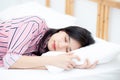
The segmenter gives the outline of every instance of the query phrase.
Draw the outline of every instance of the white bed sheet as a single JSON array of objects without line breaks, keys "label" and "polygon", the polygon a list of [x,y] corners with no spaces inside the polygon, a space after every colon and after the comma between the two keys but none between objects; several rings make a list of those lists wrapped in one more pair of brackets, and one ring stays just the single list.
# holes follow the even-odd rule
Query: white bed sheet
[{"label": "white bed sheet", "polygon": [[120,55],[119,58],[114,59],[112,62],[105,64],[99,65],[94,69],[84,70],[86,69],[75,69],[70,71],[66,71],[59,73],[51,73],[46,70],[14,70],[16,69],[12,70],[14,69],[10,70],[7,70],[3,68],[0,68],[0,80],[120,80]]}]

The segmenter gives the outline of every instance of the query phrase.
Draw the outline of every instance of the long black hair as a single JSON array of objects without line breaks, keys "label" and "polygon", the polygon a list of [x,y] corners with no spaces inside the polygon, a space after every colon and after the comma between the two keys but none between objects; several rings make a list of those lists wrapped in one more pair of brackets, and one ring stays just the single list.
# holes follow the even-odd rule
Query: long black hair
[{"label": "long black hair", "polygon": [[94,43],[95,42],[91,34],[91,32],[84,28],[77,26],[69,26],[64,28],[58,29],[49,29],[42,38],[39,42],[37,51],[32,53],[38,56],[40,56],[44,53],[50,50],[48,49],[47,44],[44,48],[43,46],[47,43],[45,42],[48,42],[49,38],[54,34],[60,31],[65,31],[69,36],[77,41],[81,44],[81,47],[83,47]]}]

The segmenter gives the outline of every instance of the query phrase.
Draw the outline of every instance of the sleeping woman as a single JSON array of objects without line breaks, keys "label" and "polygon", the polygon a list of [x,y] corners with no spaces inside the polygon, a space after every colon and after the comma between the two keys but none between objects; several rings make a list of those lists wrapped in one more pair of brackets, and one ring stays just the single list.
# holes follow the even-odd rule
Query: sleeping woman
[{"label": "sleeping woman", "polygon": [[[45,65],[51,65],[55,66],[68,70],[75,68],[92,68],[96,66],[96,61],[94,64],[90,64],[89,60],[86,60],[83,65],[76,65],[75,62],[72,61],[72,59],[75,59],[80,60],[80,57],[76,56],[71,53],[71,51],[88,45],[92,44],[95,42],[91,35],[91,33],[87,30],[81,27],[77,26],[69,26],[64,28],[58,29],[52,29],[47,26],[44,20],[37,16],[28,16],[30,17],[25,17],[13,19],[6,21],[0,23],[0,66],[3,66],[8,69],[46,69]],[[40,56],[43,54],[49,51],[59,51],[67,53],[65,54],[64,54],[56,56]]]}]

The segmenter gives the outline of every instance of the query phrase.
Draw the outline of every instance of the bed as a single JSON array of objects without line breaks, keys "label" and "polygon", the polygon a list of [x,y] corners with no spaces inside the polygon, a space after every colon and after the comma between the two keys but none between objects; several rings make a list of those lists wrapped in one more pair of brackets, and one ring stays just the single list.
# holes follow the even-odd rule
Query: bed
[{"label": "bed", "polygon": [[19,80],[17,79],[22,80],[42,80],[40,79],[45,80],[119,80],[120,78],[120,63],[119,65],[120,61],[120,60],[117,60],[117,59],[109,63],[103,65],[99,65],[97,68],[88,70],[81,70],[75,69],[71,71],[66,71],[59,73],[51,73],[46,70],[7,70],[3,68],[0,68],[0,76],[1,80]]},{"label": "bed", "polygon": [[[54,73],[47,71],[49,70],[33,70],[29,69],[25,70],[18,70],[14,69],[8,70],[3,67],[0,68],[0,80],[35,80],[119,80],[120,78],[120,46],[118,45],[113,43],[111,44],[108,43],[111,43],[109,42],[104,42],[106,41],[99,39],[98,41],[96,38],[96,43],[103,44],[106,46],[103,47],[107,49],[104,50],[103,48],[101,49],[98,48],[102,46],[96,47],[96,46],[92,49],[96,49],[104,51],[102,52],[103,54],[106,53],[116,54],[113,59],[105,63],[97,65],[97,67],[93,69],[75,69],[68,71],[63,71],[58,73],[56,72],[52,72]],[[2,20],[6,20],[11,18],[22,17],[20,16],[36,15],[45,18],[48,25],[53,28],[58,28],[58,27],[55,27],[59,25],[59,28],[64,27],[65,26],[74,25],[76,20],[73,16],[65,15],[59,13],[48,8],[46,8],[42,6],[35,2],[31,2],[27,3],[10,8],[6,9],[6,10],[0,13],[0,19]],[[66,0],[67,4],[66,5],[66,13],[72,15],[73,11],[72,13],[73,3],[72,5],[70,4],[72,0]],[[50,0],[45,0],[47,1],[46,4],[49,8],[50,5]],[[56,16],[58,19],[58,20],[55,24],[54,21],[56,20]],[[14,12],[17,10],[19,10],[18,12]],[[105,44],[107,43],[109,44],[109,45],[105,45]],[[55,14],[52,16],[50,15]],[[23,9],[24,7],[24,11]],[[9,16],[8,14],[9,12]],[[52,21],[51,19],[52,17]],[[114,44],[114,46],[112,45]],[[95,51],[94,53],[96,53]],[[71,8],[70,7],[71,5]],[[64,24],[61,24],[62,23]]]}]

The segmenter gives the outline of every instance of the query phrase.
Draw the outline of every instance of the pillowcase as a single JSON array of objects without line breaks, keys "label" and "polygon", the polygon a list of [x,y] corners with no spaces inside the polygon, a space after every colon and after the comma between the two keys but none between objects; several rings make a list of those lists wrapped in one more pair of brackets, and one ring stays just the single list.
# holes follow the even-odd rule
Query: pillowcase
[{"label": "pillowcase", "polygon": [[[118,45],[114,43],[108,42],[104,40],[100,39],[96,37],[93,39],[95,39],[95,43],[91,45],[84,47],[81,48],[76,50],[72,51],[73,54],[78,56],[80,57],[80,61],[78,61],[74,59],[72,60],[75,61],[76,64],[80,65],[84,63],[87,58],[90,62],[91,63],[93,63],[98,60],[98,64],[102,64],[107,63],[111,61],[115,58],[116,58],[116,56],[120,54],[120,45]],[[64,69],[49,65],[46,65],[46,66],[48,70],[48,71],[53,72],[60,72],[64,71]],[[47,55],[55,56],[60,54],[64,54],[63,52],[59,52],[52,51],[48,52],[42,55],[45,56],[49,56]]]},{"label": "pillowcase", "polygon": [[115,58],[119,53],[120,55],[120,45],[110,42],[108,42],[104,40],[97,38],[95,38],[96,43],[85,47],[83,47],[79,49],[72,51],[74,54],[75,55],[81,56],[80,57],[81,61],[80,62],[76,61],[78,65],[79,64],[83,64],[85,60],[85,59],[89,59],[91,63],[93,63],[97,60],[98,60],[98,64],[103,64],[109,62]]},{"label": "pillowcase", "polygon": [[39,16],[41,18],[45,19],[46,23],[47,23],[48,27],[53,28],[60,28],[73,25],[75,24],[76,18],[72,16],[66,15],[58,12],[50,8],[48,8],[44,6],[43,6],[38,3],[34,1],[33,1],[31,2],[30,2],[14,6],[10,7],[9,8],[5,10],[0,13],[0,19],[2,20],[6,20],[10,19],[15,18],[26,16]]}]

